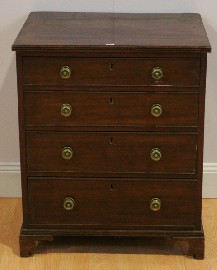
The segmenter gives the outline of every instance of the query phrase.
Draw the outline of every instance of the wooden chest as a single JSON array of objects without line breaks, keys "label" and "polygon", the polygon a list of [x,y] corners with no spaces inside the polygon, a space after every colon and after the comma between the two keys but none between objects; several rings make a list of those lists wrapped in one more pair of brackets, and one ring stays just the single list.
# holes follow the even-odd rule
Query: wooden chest
[{"label": "wooden chest", "polygon": [[211,50],[200,16],[196,14],[129,14],[36,12],[30,14],[12,47],[16,52],[17,60],[20,142],[23,201],[23,223],[20,236],[20,256],[29,256],[38,240],[51,240],[56,236],[116,236],[165,237],[172,243],[178,240],[188,241],[189,245],[188,254],[200,259],[204,257],[204,236],[201,219],[204,112],[207,52]]}]

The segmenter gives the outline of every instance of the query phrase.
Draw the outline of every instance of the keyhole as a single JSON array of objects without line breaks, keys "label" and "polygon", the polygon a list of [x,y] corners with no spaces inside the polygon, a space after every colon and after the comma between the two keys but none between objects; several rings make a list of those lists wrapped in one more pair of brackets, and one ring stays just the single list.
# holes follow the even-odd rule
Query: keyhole
[{"label": "keyhole", "polygon": [[113,70],[114,64],[112,63],[110,63],[110,70]]},{"label": "keyhole", "polygon": [[109,104],[111,104],[112,106],[113,102],[113,98],[109,98]]},{"label": "keyhole", "polygon": [[113,138],[110,138],[110,144],[113,144]]},{"label": "keyhole", "polygon": [[110,191],[113,191],[113,184],[111,184],[110,187]]}]

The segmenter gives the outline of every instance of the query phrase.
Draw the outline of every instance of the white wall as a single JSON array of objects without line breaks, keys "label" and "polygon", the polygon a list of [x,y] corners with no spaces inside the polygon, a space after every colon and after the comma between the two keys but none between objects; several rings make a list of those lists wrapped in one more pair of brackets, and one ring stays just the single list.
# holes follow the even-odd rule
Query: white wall
[{"label": "white wall", "polygon": [[[74,11],[117,12],[196,12],[201,14],[212,46],[212,53],[208,57],[207,93],[206,106],[205,131],[205,151],[204,155],[205,169],[205,190],[207,190],[207,196],[212,193],[212,197],[217,174],[217,92],[215,88],[217,85],[217,54],[216,50],[217,46],[217,1],[211,0],[147,0],[86,0],[28,0],[0,0],[0,196],[7,194],[9,182],[8,181],[14,178],[7,174],[12,171],[17,172],[19,161],[18,131],[17,110],[16,76],[15,61],[15,53],[11,51],[11,46],[17,34],[25,20],[29,12],[34,11]],[[17,179],[14,183],[14,188],[18,193],[12,190],[10,185],[10,195],[18,194],[20,189]]]}]

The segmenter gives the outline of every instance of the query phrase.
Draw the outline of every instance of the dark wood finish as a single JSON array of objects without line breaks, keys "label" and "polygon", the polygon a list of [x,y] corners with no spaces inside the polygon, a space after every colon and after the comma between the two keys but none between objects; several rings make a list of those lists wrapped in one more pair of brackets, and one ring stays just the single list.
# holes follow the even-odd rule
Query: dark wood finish
[{"label": "dark wood finish", "polygon": [[[20,147],[23,202],[23,224],[20,236],[20,244],[21,256],[28,256],[38,240],[52,240],[54,236],[116,236],[165,237],[171,246],[177,241],[186,241],[189,245],[188,254],[200,259],[204,258],[204,234],[201,222],[201,212],[203,149],[204,114],[207,54],[211,49],[200,15],[196,14],[134,14],[33,12],[27,19],[12,48],[17,51]],[[63,200],[67,195],[77,199],[74,211],[63,210]],[[150,211],[149,201],[154,197],[159,197],[162,201],[162,208],[157,212]],[[163,114],[157,119],[150,114],[150,108],[154,103],[163,105]],[[60,106],[64,103],[70,103],[72,107],[72,115],[68,118],[60,115]],[[69,160],[62,160],[61,153],[64,146],[72,146],[74,156]],[[153,146],[162,150],[162,157],[160,161],[152,161],[149,154]],[[60,76],[60,68],[64,65],[69,65],[72,71],[71,78],[63,80]],[[159,80],[154,80],[151,75],[152,68],[157,66],[163,68],[163,77]]]},{"label": "dark wood finish", "polygon": [[199,104],[199,112],[198,110],[199,123],[200,131],[198,135],[198,177],[199,183],[197,187],[197,197],[198,203],[196,212],[197,218],[196,222],[199,227],[201,223],[202,205],[202,188],[203,168],[203,153],[204,133],[204,123],[205,103],[206,84],[206,80],[207,60],[207,55],[202,53],[201,58],[201,81],[200,85]]},{"label": "dark wood finish", "polygon": [[187,242],[188,246],[187,255],[189,256],[193,256],[194,260],[195,259],[201,260],[204,259],[204,250],[205,248],[204,243],[205,241],[204,236],[198,237],[186,237],[174,236],[169,239],[168,244],[176,246],[177,245],[181,242]]},{"label": "dark wood finish", "polygon": [[23,226],[25,226],[26,225],[28,220],[27,215],[28,217],[28,211],[27,207],[28,203],[28,199],[26,195],[27,188],[28,184],[26,170],[26,156],[25,139],[26,141],[25,134],[25,130],[24,125],[25,127],[24,118],[24,113],[22,104],[24,103],[23,99],[23,95],[22,74],[22,54],[18,51],[16,55],[17,74],[17,78],[18,98],[18,107],[19,127],[19,136],[20,154],[20,158],[21,176],[22,196],[23,217]]},{"label": "dark wood finish", "polygon": [[[153,240],[157,238],[164,240],[164,245],[167,251],[175,248],[180,250],[182,254],[189,256],[193,256],[193,258],[201,260],[204,259],[204,234],[203,230],[199,231],[175,231],[173,232],[164,230],[164,235],[162,235],[162,231],[157,231],[157,232],[145,230],[131,230],[126,230],[92,230],[87,230],[81,231],[73,230],[62,232],[61,233],[62,236],[79,236],[80,234],[83,236],[118,236],[121,242],[120,237],[145,237],[151,242],[148,238],[154,238]],[[21,257],[26,257],[31,256],[39,241],[50,241],[55,240],[53,236],[43,234],[43,230],[41,235],[27,234],[26,230],[22,229],[20,237],[20,241],[24,243],[21,247],[20,253]],[[48,230],[53,233],[51,235],[59,236],[58,231],[52,230]],[[37,233],[41,230],[37,229]],[[31,232],[34,233],[34,228]],[[185,244],[185,243],[187,243],[187,248]]]},{"label": "dark wood finish", "polygon": [[[39,57],[25,57],[23,60],[23,70],[24,68],[23,81],[24,84],[55,85],[118,85],[143,85],[154,86],[158,85],[183,87],[184,86],[198,87],[199,83],[199,59],[178,59],[156,58],[151,59],[135,58],[81,58]],[[155,67],[161,67],[164,75],[159,81],[152,78],[152,69]],[[71,70],[71,77],[67,79],[62,79],[60,75],[60,71],[63,66],[69,66]]]},{"label": "dark wood finish", "polygon": [[[162,128],[198,127],[198,95],[194,93],[185,94],[169,93],[141,93],[135,92],[111,93],[93,93],[61,92],[57,92],[31,92],[25,93],[24,99],[25,113],[25,122],[26,126],[38,126],[42,127],[47,126],[59,127],[66,126],[72,127],[75,126],[82,127],[98,126],[102,127],[133,126],[143,126],[145,130],[152,130]],[[161,117],[154,117],[151,113],[152,104],[160,104],[163,111]],[[62,104],[70,104],[72,108],[71,116],[67,117],[61,115],[61,108]]]},{"label": "dark wood finish", "polygon": [[[77,172],[94,173],[110,173],[114,172],[123,173],[143,173],[156,174],[160,173],[167,174],[195,174],[196,170],[196,150],[197,146],[196,141],[196,135],[188,134],[179,134],[175,135],[165,134],[143,133],[118,133],[110,132],[104,133],[100,132],[96,133],[91,132],[61,133],[56,133],[28,132],[26,136],[27,156],[27,170],[34,172],[40,171],[55,172],[71,172],[72,175]],[[159,148],[163,154],[159,161],[153,161],[150,156],[150,151],[154,148]],[[62,159],[62,149],[65,147],[71,147],[73,151],[73,157],[69,160]],[[177,167],[177,160],[179,164]]]},{"label": "dark wood finish", "polygon": [[97,13],[80,13],[34,12],[29,15],[27,20],[13,45],[13,50],[35,50],[56,49],[60,50],[79,49],[111,48],[122,47],[127,47],[133,50],[138,47],[150,49],[155,49],[159,51],[165,50],[194,51],[210,51],[211,47],[209,42],[199,14],[129,14]]},{"label": "dark wood finish", "polygon": [[51,241],[53,240],[53,236],[51,235],[37,235],[39,234],[33,235],[26,235],[21,233],[19,237],[20,245],[20,256],[23,257],[28,257],[33,254],[33,253],[37,246],[39,241]]},{"label": "dark wood finish", "polygon": [[[29,219],[29,225],[42,225],[47,228],[57,227],[65,225],[75,228],[89,228],[93,227],[96,229],[106,228],[117,229],[132,229],[138,227],[141,229],[150,228],[164,228],[173,226],[177,230],[181,227],[193,227],[194,224],[195,182],[178,182],[166,181],[162,182],[155,180],[149,182],[141,180],[131,180],[125,179],[125,181],[116,179],[76,179],[30,178],[29,181],[28,193],[30,214]],[[72,197],[75,201],[75,206],[73,210],[69,211],[65,210],[63,206],[63,202],[66,197]],[[158,197],[161,201],[161,207],[160,211],[155,212],[150,209],[150,199]]]}]

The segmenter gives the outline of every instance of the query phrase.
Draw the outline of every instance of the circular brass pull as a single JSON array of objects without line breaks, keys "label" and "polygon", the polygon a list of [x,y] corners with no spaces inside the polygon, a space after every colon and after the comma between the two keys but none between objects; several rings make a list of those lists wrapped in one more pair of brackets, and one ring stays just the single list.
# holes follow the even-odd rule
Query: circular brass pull
[{"label": "circular brass pull", "polygon": [[71,68],[68,66],[63,66],[60,70],[60,75],[62,79],[66,79],[70,78],[71,74]]},{"label": "circular brass pull", "polygon": [[152,198],[150,202],[150,208],[153,212],[154,210],[155,212],[160,210],[161,206],[161,200],[158,198]]},{"label": "circular brass pull", "polygon": [[69,117],[70,116],[72,112],[72,108],[70,104],[62,104],[61,109],[61,115],[65,117]]},{"label": "circular brass pull", "polygon": [[73,151],[71,147],[64,147],[62,151],[62,158],[67,160],[71,159],[73,155]]},{"label": "circular brass pull", "polygon": [[152,148],[150,152],[150,156],[152,160],[157,161],[159,161],[161,159],[162,155],[161,150],[158,148]]},{"label": "circular brass pull", "polygon": [[151,108],[151,113],[154,117],[158,117],[161,116],[162,112],[162,106],[159,104],[153,104]]},{"label": "circular brass pull", "polygon": [[64,209],[68,211],[73,210],[73,209],[75,206],[75,200],[74,199],[70,197],[66,197],[63,204]]},{"label": "circular brass pull", "polygon": [[151,72],[152,76],[152,78],[156,80],[160,80],[163,76],[163,72],[162,68],[158,67],[154,67],[152,70],[152,74]]}]

